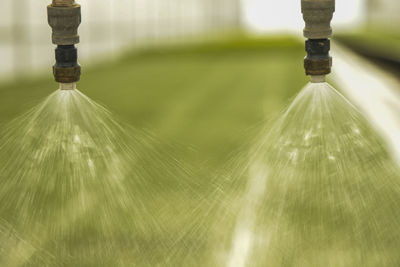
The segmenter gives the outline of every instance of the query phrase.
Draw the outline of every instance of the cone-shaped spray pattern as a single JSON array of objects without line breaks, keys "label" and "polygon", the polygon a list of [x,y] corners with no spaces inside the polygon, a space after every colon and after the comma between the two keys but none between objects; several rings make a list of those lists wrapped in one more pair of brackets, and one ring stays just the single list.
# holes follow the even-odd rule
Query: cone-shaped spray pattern
[{"label": "cone-shaped spray pattern", "polygon": [[47,255],[61,266],[127,266],[128,262],[134,266],[154,266],[159,263],[151,260],[161,251],[166,254],[165,242],[159,238],[165,235],[162,230],[163,218],[156,215],[164,213],[163,196],[167,194],[170,186],[172,190],[179,190],[179,182],[174,183],[182,173],[177,163],[159,150],[151,137],[122,125],[116,121],[106,109],[92,101],[77,90],[59,90],[51,95],[39,105],[9,124],[0,134],[0,238],[2,234],[2,226],[10,232],[15,232],[19,239],[30,245],[23,246],[16,242],[1,242],[0,247],[0,262],[12,262],[13,254],[2,254],[1,251],[17,251],[24,248],[20,253],[25,255],[23,264],[3,266],[46,266],[40,259]]},{"label": "cone-shaped spray pattern", "polygon": [[297,97],[281,119],[263,135],[259,146],[253,152],[248,171],[249,182],[242,204],[242,210],[239,214],[226,267],[280,267],[287,266],[302,267],[339,266],[343,267],[364,266],[397,266],[400,262],[400,257],[397,251],[400,246],[400,172],[390,157],[380,139],[360,113],[342,96],[334,89],[326,83],[309,83]]}]

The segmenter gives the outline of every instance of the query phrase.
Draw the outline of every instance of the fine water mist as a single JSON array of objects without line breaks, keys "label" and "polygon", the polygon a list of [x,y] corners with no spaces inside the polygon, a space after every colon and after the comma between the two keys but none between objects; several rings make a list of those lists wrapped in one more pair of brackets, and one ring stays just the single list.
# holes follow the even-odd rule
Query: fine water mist
[{"label": "fine water mist", "polygon": [[169,157],[151,136],[118,122],[105,108],[97,104],[77,90],[59,90],[22,116],[9,123],[0,134],[0,237],[2,241],[0,245],[0,265],[5,266],[153,266],[162,262],[170,248],[167,231],[163,228],[166,199],[169,193],[180,188],[184,184],[186,171],[176,159]]},{"label": "fine water mist", "polygon": [[349,266],[395,266],[400,260],[397,250],[400,245],[399,227],[400,179],[400,172],[385,148],[384,143],[354,106],[327,83],[310,83],[300,93],[282,117],[273,127],[266,129],[251,156],[247,173],[248,183],[237,219],[236,228],[232,236],[230,252],[225,267],[283,266]]},{"label": "fine water mist", "polygon": [[[202,209],[209,208],[202,214],[194,214],[196,222],[179,243],[175,266],[276,267],[312,267],[397,266],[400,261],[398,250],[400,243],[399,229],[400,225],[400,172],[387,150],[383,141],[360,112],[338,92],[327,83],[309,83],[277,121],[268,124],[254,142],[253,148],[247,153],[239,153],[229,175],[221,175],[215,183],[215,191],[201,205]],[[186,239],[196,241],[186,245]]]}]

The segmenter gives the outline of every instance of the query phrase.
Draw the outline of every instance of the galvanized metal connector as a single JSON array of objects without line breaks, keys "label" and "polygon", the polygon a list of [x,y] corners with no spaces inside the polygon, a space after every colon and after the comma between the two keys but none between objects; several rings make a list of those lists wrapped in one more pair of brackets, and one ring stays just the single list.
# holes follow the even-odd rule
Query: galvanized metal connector
[{"label": "galvanized metal connector", "polygon": [[47,7],[48,15],[48,22],[52,29],[52,42],[57,45],[56,52],[56,63],[53,67],[53,73],[56,81],[60,83],[74,83],[80,80],[81,68],[77,61],[77,50],[74,45],[79,43],[78,28],[81,22],[81,5],[76,4],[74,0],[53,0],[52,4]]}]

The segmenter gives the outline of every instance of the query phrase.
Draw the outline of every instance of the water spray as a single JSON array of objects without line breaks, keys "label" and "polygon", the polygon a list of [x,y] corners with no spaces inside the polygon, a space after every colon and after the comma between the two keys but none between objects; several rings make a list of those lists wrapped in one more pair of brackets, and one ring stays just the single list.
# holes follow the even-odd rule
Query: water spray
[{"label": "water spray", "polygon": [[60,83],[60,90],[74,90],[76,87],[76,82],[80,81],[81,68],[78,62],[78,52],[75,46],[79,41],[78,28],[81,22],[81,6],[73,0],[53,0],[51,4],[47,7],[48,15],[48,22],[52,29],[52,43],[58,46],[55,50],[55,56],[56,62],[53,68],[53,73],[55,80]]},{"label": "water spray", "polygon": [[335,8],[335,0],[301,0],[303,18],[305,22],[304,35],[307,39],[306,44],[307,57],[304,60],[304,65],[307,75],[311,76],[311,83],[324,83],[327,75],[331,73],[332,59],[329,54],[330,48],[330,38],[332,34],[331,22]]}]

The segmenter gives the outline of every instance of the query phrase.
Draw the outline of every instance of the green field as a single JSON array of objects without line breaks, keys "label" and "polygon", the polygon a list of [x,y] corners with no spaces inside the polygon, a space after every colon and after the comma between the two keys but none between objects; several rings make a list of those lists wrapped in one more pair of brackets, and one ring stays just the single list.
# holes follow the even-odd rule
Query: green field
[{"label": "green field", "polygon": [[[152,265],[143,266],[167,266],[162,263],[168,252],[154,246],[156,240],[176,238],[184,236],[183,246],[176,248],[176,258],[171,260],[168,266],[180,267],[180,257],[190,257],[190,253],[207,255],[207,245],[198,242],[210,238],[202,238],[194,232],[187,235],[181,231],[190,231],[190,222],[197,223],[188,215],[183,218],[176,218],[176,209],[190,211],[200,204],[199,199],[206,199],[213,190],[214,179],[227,168],[227,162],[235,158],[240,151],[245,151],[264,121],[277,117],[295,95],[308,82],[303,70],[302,61],[304,54],[303,45],[294,38],[283,37],[263,40],[240,40],[191,46],[126,53],[117,60],[94,66],[83,66],[83,75],[78,87],[82,92],[94,100],[108,107],[114,114],[135,127],[151,132],[168,148],[171,155],[183,161],[192,168],[193,175],[191,177],[201,189],[196,197],[178,192],[166,197],[171,203],[170,209],[163,211],[176,220],[187,221],[188,225],[185,230],[174,224],[164,226],[169,230],[168,237],[140,237],[149,243],[148,254],[138,255],[137,262],[146,262],[146,257],[153,257]],[[0,122],[4,123],[24,112],[54,91],[57,87],[49,72],[46,76],[0,85]],[[194,266],[207,266],[206,259],[198,255],[202,262]],[[210,216],[201,222],[205,224],[218,217]],[[195,244],[192,249],[188,244]],[[84,266],[100,266],[88,264]],[[128,266],[142,266],[138,264]]]}]

